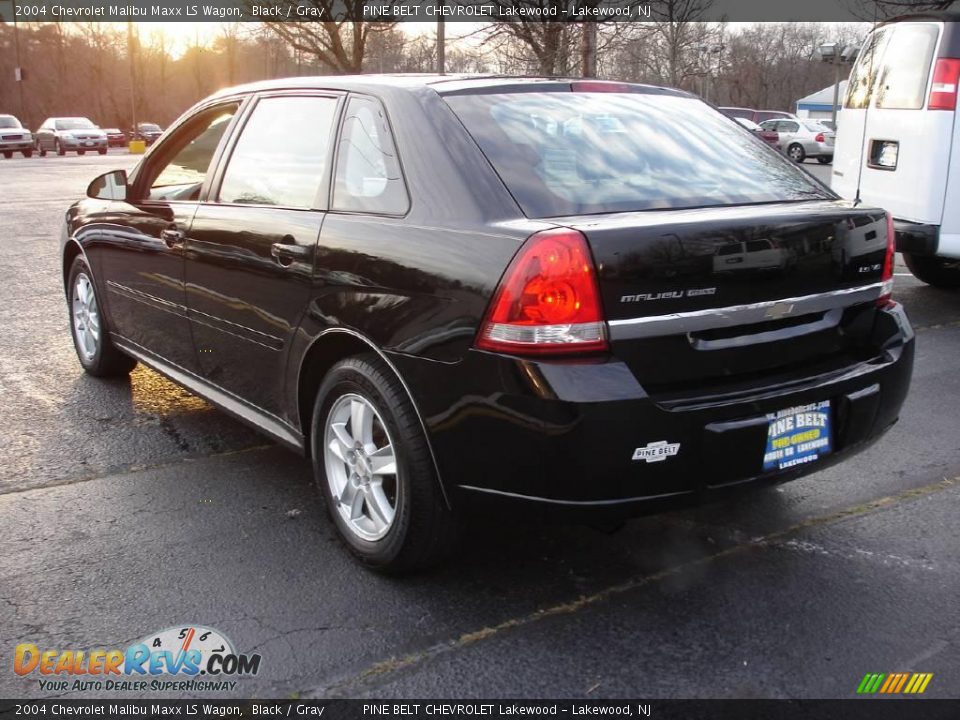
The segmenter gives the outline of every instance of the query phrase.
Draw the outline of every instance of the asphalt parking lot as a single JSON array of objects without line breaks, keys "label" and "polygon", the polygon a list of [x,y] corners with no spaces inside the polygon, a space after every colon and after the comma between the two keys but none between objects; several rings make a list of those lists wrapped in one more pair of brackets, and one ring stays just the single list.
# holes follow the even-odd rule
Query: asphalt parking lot
[{"label": "asphalt parking lot", "polygon": [[[0,698],[79,694],[39,691],[36,676],[18,677],[10,669],[14,645],[25,642],[58,649],[121,647],[157,630],[192,622],[220,629],[243,651],[262,654],[261,672],[230,694],[263,697],[807,697],[852,698],[865,672],[933,672],[925,697],[960,697],[960,558],[960,362],[960,293],[928,289],[898,265],[895,298],[906,305],[918,334],[915,379],[900,422],[883,440],[855,460],[784,486],[718,504],[635,520],[614,535],[580,527],[493,524],[472,529],[455,561],[429,574],[396,580],[360,570],[342,551],[315,492],[308,464],[141,366],[125,381],[101,381],[83,375],[71,344],[57,250],[62,213],[96,174],[136,162],[123,151],[107,155],[0,160],[0,318],[0,397],[4,440],[0,448]],[[831,167],[808,163],[804,167],[824,178]]]}]

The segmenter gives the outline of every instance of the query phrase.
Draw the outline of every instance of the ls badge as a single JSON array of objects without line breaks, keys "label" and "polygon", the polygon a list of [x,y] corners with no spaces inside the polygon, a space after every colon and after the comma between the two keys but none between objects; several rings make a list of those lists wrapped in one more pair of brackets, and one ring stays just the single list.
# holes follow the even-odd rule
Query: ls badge
[{"label": "ls badge", "polygon": [[680,443],[669,443],[666,441],[649,442],[645,447],[636,448],[632,458],[635,461],[642,460],[647,463],[663,461],[678,454],[680,447]]}]

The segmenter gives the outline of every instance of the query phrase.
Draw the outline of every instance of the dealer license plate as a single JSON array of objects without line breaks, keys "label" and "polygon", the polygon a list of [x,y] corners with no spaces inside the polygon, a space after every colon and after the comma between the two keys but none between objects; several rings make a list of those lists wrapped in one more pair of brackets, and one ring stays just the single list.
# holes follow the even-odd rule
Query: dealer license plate
[{"label": "dealer license plate", "polygon": [[813,462],[830,453],[832,448],[831,417],[830,401],[822,401],[817,403],[795,407],[767,414],[768,424],[768,434],[763,461],[763,471],[781,470]]}]

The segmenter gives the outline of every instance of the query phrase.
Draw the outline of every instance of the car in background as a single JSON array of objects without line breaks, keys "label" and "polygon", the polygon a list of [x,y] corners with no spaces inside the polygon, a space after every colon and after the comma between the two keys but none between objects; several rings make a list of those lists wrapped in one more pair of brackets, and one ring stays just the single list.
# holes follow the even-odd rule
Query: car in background
[{"label": "car in background", "polygon": [[58,155],[63,156],[69,151],[76,151],[78,155],[83,155],[87,151],[95,151],[101,154],[106,154],[108,147],[107,134],[86,117],[60,117],[58,118],[47,118],[35,134],[35,146],[41,156],[45,156],[48,151],[54,151]]},{"label": "car in background", "polygon": [[[523,520],[558,512],[607,523],[653,509],[798,477],[863,450],[895,422],[909,386],[915,338],[902,307],[892,299],[894,233],[884,210],[845,201],[695,96],[678,90],[590,79],[419,76],[295,77],[222,90],[184,114],[130,172],[114,171],[92,180],[85,197],[64,213],[59,259],[78,362],[93,376],[125,376],[139,360],[310,458],[331,519],[345,546],[369,567],[394,572],[423,567],[452,549],[461,512],[514,508]],[[830,260],[847,221],[863,222],[843,281]],[[724,246],[743,260],[714,271],[713,258]],[[725,271],[737,264],[762,272]]]},{"label": "car in background", "polygon": [[752,132],[752,133],[775,149],[780,150],[779,139],[779,134],[774,131],[765,129],[753,121],[746,118],[738,117],[733,118],[736,122]]},{"label": "car in background", "polygon": [[121,130],[117,128],[107,128],[103,130],[106,133],[109,147],[122,147],[126,145],[127,141],[126,134]]},{"label": "car in background", "polygon": [[31,132],[23,127],[19,119],[12,115],[0,115],[0,150],[5,158],[10,159],[14,152],[20,152],[26,157],[31,157],[34,149],[33,138]]},{"label": "car in background", "polygon": [[831,120],[823,119],[816,120],[825,127],[832,131],[836,132],[837,126],[835,122]]},{"label": "car in background", "polygon": [[832,187],[843,197],[881,206],[893,214],[897,248],[911,272],[922,282],[940,288],[960,288],[960,124],[957,120],[960,85],[960,14],[925,13],[906,16],[878,25],[867,38],[852,69],[844,102],[836,156],[832,173]]},{"label": "car in background", "polygon": [[796,163],[801,163],[808,158],[815,158],[822,164],[827,164],[833,161],[836,134],[816,120],[792,119],[766,120],[759,125],[764,129],[778,132],[780,146],[785,155]]},{"label": "car in background", "polygon": [[136,140],[143,140],[148,146],[152,144],[162,135],[163,131],[156,123],[143,122],[137,124],[136,128],[130,130],[131,139]]},{"label": "car in background", "polygon": [[784,119],[796,117],[790,113],[782,111],[766,110],[755,110],[750,108],[732,107],[719,107],[718,110],[729,117],[736,119],[741,118],[750,120],[755,123],[761,123],[767,120],[784,118]]}]

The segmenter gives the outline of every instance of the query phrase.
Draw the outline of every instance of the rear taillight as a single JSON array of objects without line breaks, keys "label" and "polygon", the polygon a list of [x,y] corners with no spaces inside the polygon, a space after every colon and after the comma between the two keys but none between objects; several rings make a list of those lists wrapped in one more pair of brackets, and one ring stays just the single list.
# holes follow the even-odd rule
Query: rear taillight
[{"label": "rear taillight", "polygon": [[608,346],[595,269],[585,237],[577,231],[569,229],[553,229],[533,234],[525,243],[509,265],[494,295],[477,337],[476,347],[489,351],[517,354],[561,354],[606,351]]},{"label": "rear taillight", "polygon": [[815,141],[819,143],[821,143],[825,142],[825,138],[823,133],[818,133],[815,137]]},{"label": "rear taillight", "polygon": [[895,250],[895,229],[892,215],[888,212],[886,215],[887,237],[887,243],[881,279],[882,284],[881,289],[881,294],[876,301],[877,307],[883,307],[890,303],[893,288]]},{"label": "rear taillight", "polygon": [[935,64],[928,105],[929,110],[956,110],[958,85],[960,81],[960,59],[948,58],[939,58]]}]

